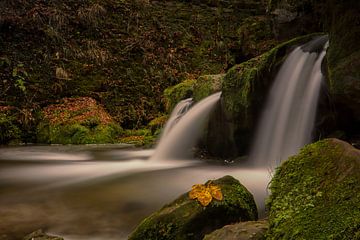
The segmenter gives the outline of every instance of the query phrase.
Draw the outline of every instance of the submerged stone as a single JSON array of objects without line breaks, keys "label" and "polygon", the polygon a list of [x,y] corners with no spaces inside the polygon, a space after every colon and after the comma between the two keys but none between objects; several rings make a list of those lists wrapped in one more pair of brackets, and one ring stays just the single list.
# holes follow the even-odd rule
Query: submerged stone
[{"label": "submerged stone", "polygon": [[308,145],[302,149],[298,155],[291,157],[278,168],[270,186],[271,195],[268,202],[268,206],[270,211],[269,220],[270,225],[267,239],[360,239],[360,151],[354,148],[349,144],[337,139],[326,139],[315,143]]},{"label": "submerged stone", "polygon": [[213,232],[205,236],[203,240],[220,240],[218,239],[225,240],[266,240],[265,235],[268,228],[268,220],[262,220],[260,221],[254,221],[242,222],[230,225],[224,226],[224,227]]},{"label": "submerged stone", "polygon": [[40,229],[30,234],[23,238],[23,240],[64,240],[64,239],[60,237],[54,236],[49,235],[43,232],[44,231]]},{"label": "submerged stone", "polygon": [[167,240],[183,240],[202,239],[204,235],[227,224],[234,222],[257,220],[257,209],[252,195],[245,187],[241,185],[239,181],[230,176],[211,181],[211,184],[219,186],[223,195],[223,199],[219,200],[213,199],[208,206],[204,207],[195,199],[190,199],[188,192],[182,195],[170,204],[166,205],[161,209],[142,221],[129,237],[130,240],[141,240],[145,239],[150,240],[160,239]]}]

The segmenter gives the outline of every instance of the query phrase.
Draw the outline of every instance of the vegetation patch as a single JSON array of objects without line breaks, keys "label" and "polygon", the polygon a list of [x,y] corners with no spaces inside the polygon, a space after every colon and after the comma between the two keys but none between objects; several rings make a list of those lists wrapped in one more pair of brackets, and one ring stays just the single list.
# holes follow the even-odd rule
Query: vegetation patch
[{"label": "vegetation patch", "polygon": [[98,105],[94,99],[83,97],[81,98],[67,98],[63,99],[57,104],[50,105],[43,109],[42,114],[42,119],[37,128],[37,136],[38,142],[43,143],[73,144],[106,143],[111,143],[115,142],[118,135],[121,131],[121,129],[112,119],[110,115],[106,112],[102,106]]}]

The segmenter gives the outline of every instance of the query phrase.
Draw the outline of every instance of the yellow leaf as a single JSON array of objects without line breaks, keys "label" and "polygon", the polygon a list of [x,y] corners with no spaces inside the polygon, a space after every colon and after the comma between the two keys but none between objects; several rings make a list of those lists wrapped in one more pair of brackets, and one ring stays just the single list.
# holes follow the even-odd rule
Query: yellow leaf
[{"label": "yellow leaf", "polygon": [[209,204],[212,200],[212,196],[210,192],[206,191],[205,191],[199,196],[197,197],[199,198],[197,198],[199,202],[200,202],[202,206],[206,206],[209,205]]},{"label": "yellow leaf", "polygon": [[197,199],[200,203],[202,206],[206,206],[210,204],[213,198],[220,201],[224,198],[223,197],[220,187],[216,185],[209,183],[208,185],[198,184],[192,186],[192,190],[189,193],[189,198],[192,199]]},{"label": "yellow leaf", "polygon": [[215,185],[209,185],[208,187],[211,194],[213,198],[220,201],[223,200],[223,197],[220,187]]},{"label": "yellow leaf", "polygon": [[205,190],[206,192],[206,187],[204,185],[200,184],[197,184],[192,186],[192,190],[189,193],[189,198],[191,199],[195,199],[199,197],[197,196],[200,196]]}]

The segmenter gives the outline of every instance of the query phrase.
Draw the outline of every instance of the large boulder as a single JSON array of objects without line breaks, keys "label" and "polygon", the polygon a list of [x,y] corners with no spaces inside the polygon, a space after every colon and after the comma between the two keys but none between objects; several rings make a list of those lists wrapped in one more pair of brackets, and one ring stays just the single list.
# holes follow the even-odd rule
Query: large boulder
[{"label": "large boulder", "polygon": [[277,169],[270,186],[271,195],[268,202],[269,212],[269,219],[270,225],[267,239],[360,239],[360,151],[354,148],[349,144],[337,139],[326,139],[321,141],[308,145],[302,149],[298,155],[291,157],[286,161]]},{"label": "large boulder", "polygon": [[265,236],[268,229],[268,223],[265,219],[260,221],[254,221],[242,222],[230,225],[224,226],[224,227],[213,232],[205,236],[203,240],[220,240],[218,239],[225,240],[265,240],[266,238]]},{"label": "large boulder", "polygon": [[213,184],[219,186],[223,196],[223,200],[213,200],[210,204],[205,207],[200,204],[197,200],[191,200],[188,193],[184,194],[171,203],[165,206],[161,209],[142,221],[129,237],[129,240],[160,240],[183,240],[202,239],[204,235],[211,232],[216,229],[233,222],[257,220],[257,209],[252,194],[234,178],[230,176],[225,177],[212,181],[207,182],[206,184]]}]

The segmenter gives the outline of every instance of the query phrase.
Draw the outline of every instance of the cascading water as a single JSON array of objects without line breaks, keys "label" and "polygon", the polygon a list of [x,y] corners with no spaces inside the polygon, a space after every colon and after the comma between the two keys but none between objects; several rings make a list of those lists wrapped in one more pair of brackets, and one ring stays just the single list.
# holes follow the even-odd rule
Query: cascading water
[{"label": "cascading water", "polygon": [[192,107],[181,119],[175,126],[172,126],[171,131],[169,129],[160,140],[157,146],[154,154],[151,158],[151,160],[185,159],[192,156],[192,150],[196,143],[200,138],[209,115],[211,111],[219,100],[222,92],[218,92],[204,99]]},{"label": "cascading water", "polygon": [[321,63],[326,53],[328,37],[324,36],[316,39],[308,43],[293,50],[285,61],[277,75],[268,97],[264,111],[261,117],[257,132],[255,136],[255,141],[249,156],[249,162],[259,167],[268,166],[272,168],[276,167],[281,161],[298,152],[301,147],[310,142],[316,114],[317,104],[323,76],[321,72]]},{"label": "cascading water", "polygon": [[163,137],[167,136],[170,131],[173,127],[181,118],[191,107],[193,103],[193,99],[191,98],[187,98],[187,99],[180,101],[175,107],[172,112],[170,117],[167,122],[161,135],[161,137]]}]

